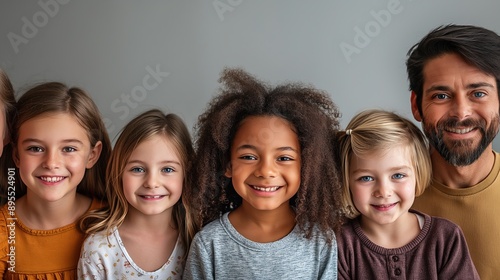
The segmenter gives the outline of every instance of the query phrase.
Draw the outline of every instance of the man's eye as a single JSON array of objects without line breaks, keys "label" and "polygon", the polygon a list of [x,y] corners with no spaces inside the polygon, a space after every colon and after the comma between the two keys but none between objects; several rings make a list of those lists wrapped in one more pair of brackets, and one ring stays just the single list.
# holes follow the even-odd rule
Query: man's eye
[{"label": "man's eye", "polygon": [[477,91],[479,92],[475,92],[473,93],[474,97],[484,97],[486,94],[483,92]]},{"label": "man's eye", "polygon": [[436,97],[438,99],[446,99],[447,97],[447,95],[445,94],[436,94],[435,98]]}]

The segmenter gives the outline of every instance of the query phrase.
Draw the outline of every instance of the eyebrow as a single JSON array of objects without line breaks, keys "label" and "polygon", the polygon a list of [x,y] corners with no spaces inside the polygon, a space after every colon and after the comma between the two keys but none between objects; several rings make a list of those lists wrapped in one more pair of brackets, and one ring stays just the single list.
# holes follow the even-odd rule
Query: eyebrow
[{"label": "eyebrow", "polygon": [[[77,143],[81,145],[85,144],[80,140],[78,139],[65,139],[60,142],[65,143]],[[22,143],[23,144],[31,142],[40,143],[44,143],[44,141],[34,138],[27,138],[23,140]]]},{"label": "eyebrow", "polygon": [[[146,162],[139,160],[130,160],[129,162],[128,160],[126,164],[139,164],[146,165]],[[176,164],[180,166],[181,165],[178,161],[172,160],[165,160],[160,162],[162,164]]]},{"label": "eyebrow", "polygon": [[[245,144],[240,146],[235,150],[249,149],[256,150],[257,150],[257,147],[249,144]],[[293,148],[289,146],[282,146],[284,147],[279,147],[275,150],[282,151],[292,151],[298,153],[298,150]]]},{"label": "eyebrow", "polygon": [[[401,165],[403,166],[397,166],[389,169],[390,172],[394,172],[404,170],[410,170],[414,169],[410,166],[406,165]],[[373,169],[368,169],[362,168],[364,169],[360,169],[352,170],[352,173],[356,173],[369,172],[373,171]]]},{"label": "eyebrow", "polygon": [[[469,89],[477,89],[475,88],[485,87],[494,88],[494,86],[492,84],[484,82],[481,82],[477,83],[472,83],[467,85],[466,88]],[[431,87],[426,90],[425,91],[425,92],[438,91],[450,91],[451,89],[450,87],[442,85],[437,85]]]}]

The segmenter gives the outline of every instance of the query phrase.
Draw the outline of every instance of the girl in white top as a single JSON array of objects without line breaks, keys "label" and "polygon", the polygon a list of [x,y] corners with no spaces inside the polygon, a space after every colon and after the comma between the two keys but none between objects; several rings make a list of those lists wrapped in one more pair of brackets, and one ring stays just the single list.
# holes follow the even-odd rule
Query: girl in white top
[{"label": "girl in white top", "polygon": [[107,209],[88,215],[82,222],[82,227],[90,234],[84,242],[78,267],[78,279],[181,279],[184,266],[184,261],[190,242],[195,230],[184,206],[185,190],[188,184],[186,174],[194,156],[190,135],[183,121],[173,113],[165,115],[159,110],[154,109],[141,114],[125,126],[116,143],[107,170],[107,196],[110,204]]}]

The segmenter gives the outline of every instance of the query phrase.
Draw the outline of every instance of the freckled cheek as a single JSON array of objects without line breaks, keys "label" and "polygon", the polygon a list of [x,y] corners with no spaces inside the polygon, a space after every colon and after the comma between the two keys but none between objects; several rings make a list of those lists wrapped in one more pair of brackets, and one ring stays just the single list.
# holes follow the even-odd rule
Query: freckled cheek
[{"label": "freckled cheek", "polygon": [[82,157],[78,157],[76,158],[68,159],[65,163],[68,169],[72,169],[74,172],[83,171],[86,169],[86,165],[88,161],[87,158]]}]

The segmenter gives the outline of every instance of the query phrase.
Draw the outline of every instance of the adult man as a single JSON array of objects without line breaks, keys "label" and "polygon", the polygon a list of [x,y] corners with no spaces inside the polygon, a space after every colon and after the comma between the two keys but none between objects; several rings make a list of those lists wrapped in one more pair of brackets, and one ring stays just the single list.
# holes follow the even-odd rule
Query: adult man
[{"label": "adult man", "polygon": [[499,116],[500,104],[499,100],[500,62],[500,37],[492,31],[480,27],[464,25],[448,25],[435,28],[408,52],[407,67],[411,93],[411,109],[416,120],[422,122],[422,127],[430,143],[430,150],[433,167],[433,181],[422,196],[416,199],[414,208],[429,214],[446,218],[458,224],[463,230],[475,265],[482,279],[500,279],[500,154],[493,151],[492,142],[499,129]]}]

